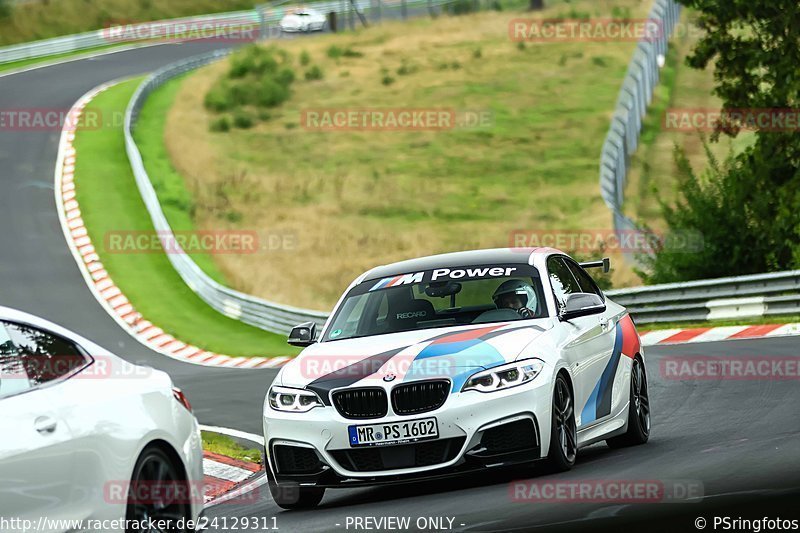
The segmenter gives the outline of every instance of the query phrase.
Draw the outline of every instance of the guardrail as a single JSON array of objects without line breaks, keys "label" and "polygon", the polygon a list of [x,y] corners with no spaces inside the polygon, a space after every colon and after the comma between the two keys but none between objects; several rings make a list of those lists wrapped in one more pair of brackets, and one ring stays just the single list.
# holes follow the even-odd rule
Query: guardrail
[{"label": "guardrail", "polygon": [[666,284],[606,291],[607,295],[616,302],[627,307],[637,323],[693,321],[728,319],[794,314],[800,314],[800,270]]},{"label": "guardrail", "polygon": [[[638,226],[622,212],[627,173],[631,155],[636,151],[644,117],[660,77],[660,68],[666,56],[668,41],[680,16],[681,6],[673,0],[656,0],[648,17],[658,28],[655,36],[650,35],[639,41],[630,63],[619,94],[609,131],[603,145],[600,162],[600,185],[601,195],[606,204],[612,212],[614,228],[618,232],[637,230]],[[630,254],[624,254],[627,259],[631,258]]]},{"label": "guardrail", "polygon": [[[327,313],[282,305],[252,296],[221,285],[204,273],[191,257],[180,250],[159,202],[154,188],[144,166],[141,154],[133,138],[133,132],[139,112],[150,93],[171,79],[220,59],[229,54],[231,50],[220,50],[171,64],[151,74],[137,89],[130,101],[125,115],[124,130],[126,150],[136,182],[154,226],[165,246],[169,244],[177,252],[166,255],[184,282],[208,304],[225,315],[266,330],[284,334],[289,332],[292,326],[311,320],[321,326],[327,318]],[[453,0],[407,0],[407,6],[441,6],[449,3]],[[338,11],[340,1],[324,3],[333,11]],[[359,9],[368,7],[367,2],[359,2]]]}]

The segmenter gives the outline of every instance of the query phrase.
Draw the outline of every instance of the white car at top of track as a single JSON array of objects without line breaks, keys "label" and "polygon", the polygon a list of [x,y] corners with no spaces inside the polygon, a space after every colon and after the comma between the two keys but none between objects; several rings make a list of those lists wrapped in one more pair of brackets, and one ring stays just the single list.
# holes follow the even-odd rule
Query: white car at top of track
[{"label": "white car at top of track", "polygon": [[326,19],[325,15],[313,9],[307,8],[301,8],[284,16],[279,22],[280,29],[285,32],[299,32],[320,31],[324,29],[326,23]]},{"label": "white car at top of track", "polygon": [[26,313],[0,307],[0,486],[0,517],[7,519],[2,531],[33,531],[33,523],[38,531],[68,531],[82,526],[72,521],[84,520],[82,527],[107,531],[138,530],[126,519],[138,521],[140,531],[145,520],[172,520],[169,531],[176,531],[189,520],[196,520],[203,509],[202,447],[199,426],[185,397],[164,372],[128,363],[80,335]]},{"label": "white car at top of track", "polygon": [[450,475],[472,470],[546,460],[558,471],[573,467],[578,448],[603,440],[613,447],[647,442],[650,422],[644,352],[632,320],[625,309],[607,298],[583,267],[609,267],[606,260],[580,265],[558,250],[543,248],[485,250],[438,255],[374,268],[357,278],[342,296],[317,339],[313,322],[294,327],[288,342],[307,348],[281,369],[266,395],[263,411],[267,474],[272,497],[284,508],[313,507],[319,503],[326,488],[369,485]]}]

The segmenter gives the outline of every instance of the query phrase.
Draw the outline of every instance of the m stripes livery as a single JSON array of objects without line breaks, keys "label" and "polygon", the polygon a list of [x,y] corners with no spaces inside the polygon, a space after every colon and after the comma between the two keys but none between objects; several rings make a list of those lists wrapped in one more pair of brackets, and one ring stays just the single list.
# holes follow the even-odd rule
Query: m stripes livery
[{"label": "m stripes livery", "polygon": [[612,386],[619,364],[622,355],[633,359],[640,350],[640,340],[630,317],[627,313],[615,326],[615,336],[612,354],[601,376],[581,413],[581,425],[585,425],[600,419],[611,414]]}]

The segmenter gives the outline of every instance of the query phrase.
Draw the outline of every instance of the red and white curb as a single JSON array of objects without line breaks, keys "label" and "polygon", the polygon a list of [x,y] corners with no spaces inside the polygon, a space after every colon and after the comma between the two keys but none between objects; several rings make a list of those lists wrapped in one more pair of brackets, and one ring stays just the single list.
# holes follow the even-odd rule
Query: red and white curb
[{"label": "red and white curb", "polygon": [[249,369],[278,367],[289,361],[291,357],[233,357],[212,352],[185,343],[175,338],[144,318],[133,306],[122,292],[114,283],[105,269],[87,232],[76,196],[75,170],[77,153],[73,144],[75,137],[75,126],[86,105],[97,95],[123,80],[117,80],[96,87],[80,98],[72,108],[61,134],[55,171],[55,199],[61,225],[68,245],[88,286],[98,301],[114,320],[135,339],[150,349],[164,355],[190,363],[211,366]]},{"label": "red and white curb", "polygon": [[800,335],[800,323],[791,323],[789,324],[776,324],[749,326],[729,326],[682,329],[668,329],[651,331],[640,334],[641,341],[644,346],[678,344],[697,343],[728,340],[751,339],[797,335]]},{"label": "red and white curb", "polygon": [[229,492],[261,471],[261,466],[256,463],[246,462],[210,452],[204,451],[203,463],[204,483],[204,496],[207,503]]}]

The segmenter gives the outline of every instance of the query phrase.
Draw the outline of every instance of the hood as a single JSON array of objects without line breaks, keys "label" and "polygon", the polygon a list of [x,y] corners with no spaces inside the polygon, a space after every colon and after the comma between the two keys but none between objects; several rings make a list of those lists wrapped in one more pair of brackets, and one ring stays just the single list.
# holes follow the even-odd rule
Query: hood
[{"label": "hood", "polygon": [[471,375],[478,371],[514,361],[528,344],[553,326],[550,319],[413,331],[317,343],[307,348],[295,359],[283,367],[277,380],[282,386],[310,388],[325,398],[333,388],[353,386],[381,386],[409,381],[442,377],[452,379],[454,391]]}]

